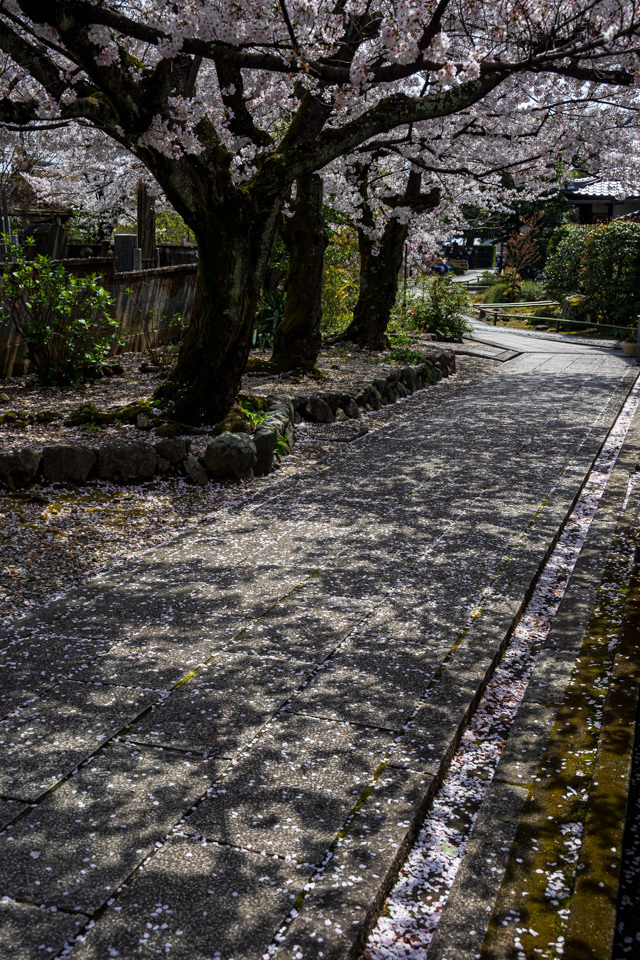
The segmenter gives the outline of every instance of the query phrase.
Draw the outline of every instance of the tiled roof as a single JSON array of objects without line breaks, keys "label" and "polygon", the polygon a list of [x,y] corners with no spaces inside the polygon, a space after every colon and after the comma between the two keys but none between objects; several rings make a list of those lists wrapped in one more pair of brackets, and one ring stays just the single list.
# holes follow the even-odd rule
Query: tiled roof
[{"label": "tiled roof", "polygon": [[596,177],[586,177],[572,180],[566,183],[563,190],[566,196],[596,199],[610,198],[620,201],[640,195],[640,186],[636,185],[630,188],[625,188],[617,181],[603,179]]}]

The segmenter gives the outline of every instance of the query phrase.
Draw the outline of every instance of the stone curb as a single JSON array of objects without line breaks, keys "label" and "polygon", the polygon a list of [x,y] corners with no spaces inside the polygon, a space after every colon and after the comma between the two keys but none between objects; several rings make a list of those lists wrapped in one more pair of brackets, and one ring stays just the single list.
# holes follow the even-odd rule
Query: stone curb
[{"label": "stone curb", "polygon": [[0,484],[11,491],[28,487],[38,482],[83,484],[96,479],[120,484],[149,482],[156,477],[183,475],[191,483],[203,486],[210,480],[246,480],[271,473],[279,461],[280,451],[290,452],[294,445],[294,424],[304,420],[325,423],[359,418],[362,414],[398,400],[455,372],[455,355],[450,351],[441,351],[438,356],[416,365],[400,367],[383,376],[363,381],[350,390],[317,392],[311,395],[286,396],[272,395],[267,397],[267,416],[257,427],[253,438],[244,433],[223,432],[214,438],[201,458],[190,456],[190,438],[178,437],[160,439],[153,443],[142,440],[114,440],[97,447],[66,443],[34,448],[27,446],[13,450],[0,450]]}]

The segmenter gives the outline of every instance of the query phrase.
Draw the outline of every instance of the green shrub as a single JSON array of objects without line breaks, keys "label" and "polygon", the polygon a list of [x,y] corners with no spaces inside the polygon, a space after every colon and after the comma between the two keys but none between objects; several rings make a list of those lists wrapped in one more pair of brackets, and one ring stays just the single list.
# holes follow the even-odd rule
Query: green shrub
[{"label": "green shrub", "polygon": [[491,269],[495,267],[497,251],[496,244],[482,244],[474,248],[475,256],[474,263],[475,269]]},{"label": "green shrub", "polygon": [[541,283],[534,281],[521,281],[518,295],[514,295],[514,288],[507,283],[506,271],[501,278],[501,282],[496,283],[484,290],[480,298],[480,302],[485,303],[514,303],[519,301],[530,302],[545,299],[545,290]]},{"label": "green shrub", "polygon": [[[13,259],[4,263],[0,269],[0,317],[26,345],[27,353],[39,377],[45,382],[58,385],[76,382],[92,371],[98,370],[115,343],[119,342],[115,334],[119,323],[108,313],[114,299],[100,286],[98,273],[81,278],[70,274],[61,263],[54,263],[49,256],[39,255],[27,261],[24,251],[17,244],[9,243],[9,256]],[[27,238],[27,245],[33,245],[33,238]]]},{"label": "green shrub", "polygon": [[546,299],[546,293],[542,284],[536,281],[530,280],[524,280],[521,285],[520,295],[520,299],[525,302],[533,302]]},{"label": "green shrub", "polygon": [[324,261],[322,303],[322,331],[324,335],[340,332],[346,328],[353,318],[353,310],[357,302],[359,293],[359,272],[360,264],[357,234],[351,227],[340,226],[331,230],[330,243],[325,253]]},{"label": "green shrub", "polygon": [[568,225],[559,229],[554,236],[552,244],[552,251],[549,253],[544,272],[544,282],[549,295],[554,299],[561,301],[570,294],[576,292],[580,274],[586,227],[575,225]]},{"label": "green shrub", "polygon": [[580,275],[580,288],[586,297],[588,312],[593,319],[626,327],[635,323],[640,307],[640,224],[626,221],[612,221],[595,227],[585,232]]},{"label": "green shrub", "polygon": [[508,303],[517,303],[521,298],[522,277],[519,272],[513,267],[507,267],[504,271],[501,278],[504,284],[504,300]]},{"label": "green shrub", "polygon": [[273,348],[276,327],[284,315],[285,303],[285,292],[278,289],[264,293],[260,296],[259,307],[255,318],[252,339],[253,346],[261,350],[265,350]]},{"label": "green shrub", "polygon": [[562,235],[553,252],[548,258],[545,270],[545,286],[554,298],[561,300],[573,294],[581,294],[585,298],[581,308],[590,321],[612,324],[624,328],[634,321],[640,311],[640,224],[630,221],[620,220],[589,226],[570,226],[562,228]]},{"label": "green shrub", "polygon": [[454,274],[459,276],[464,275],[469,268],[468,262],[463,259],[454,259],[448,258],[448,262],[452,269]]},{"label": "green shrub", "polygon": [[419,331],[435,333],[438,339],[460,341],[464,333],[469,333],[472,329],[468,321],[462,314],[469,311],[472,301],[471,296],[462,284],[454,282],[450,274],[441,278],[432,280],[427,286],[424,299],[417,303],[412,315],[412,323]]},{"label": "green shrub", "polygon": [[483,291],[480,300],[483,303],[500,303],[506,301],[505,293],[506,285],[503,283],[495,283]]},{"label": "green shrub", "polygon": [[413,349],[404,347],[395,347],[380,357],[380,362],[385,362],[389,360],[407,365],[416,365],[425,362],[425,355]]}]

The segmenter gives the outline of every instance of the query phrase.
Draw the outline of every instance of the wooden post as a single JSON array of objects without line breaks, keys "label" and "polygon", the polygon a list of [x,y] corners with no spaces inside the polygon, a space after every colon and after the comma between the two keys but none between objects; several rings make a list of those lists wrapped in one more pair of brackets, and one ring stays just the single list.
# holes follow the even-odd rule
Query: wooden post
[{"label": "wooden post", "polygon": [[154,198],[149,196],[146,184],[142,180],[138,180],[136,194],[137,202],[137,244],[141,251],[142,266],[147,268],[155,263],[155,221]]},{"label": "wooden post", "polygon": [[406,315],[407,286],[408,268],[408,246],[405,242],[404,253],[404,283],[403,306],[403,311]]},{"label": "wooden post", "polygon": [[0,198],[1,208],[0,213],[1,233],[7,236],[7,240],[3,242],[5,253],[8,257],[9,244],[12,240],[10,219],[8,214],[7,201],[8,186],[4,186],[1,193]]}]

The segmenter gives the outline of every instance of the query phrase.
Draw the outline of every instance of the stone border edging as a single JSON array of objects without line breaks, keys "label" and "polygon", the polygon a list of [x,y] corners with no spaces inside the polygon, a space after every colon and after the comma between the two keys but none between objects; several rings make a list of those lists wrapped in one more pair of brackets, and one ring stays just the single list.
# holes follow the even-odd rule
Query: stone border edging
[{"label": "stone border edging", "polygon": [[421,364],[399,367],[385,375],[361,381],[351,390],[316,392],[312,394],[285,396],[269,395],[266,399],[268,414],[257,426],[253,436],[240,432],[223,432],[214,438],[200,458],[190,455],[191,438],[179,437],[158,439],[154,442],[131,440],[112,440],[96,447],[67,443],[0,451],[0,485],[12,490],[28,487],[37,482],[83,484],[95,479],[122,484],[148,482],[156,476],[183,476],[196,485],[204,485],[210,480],[245,480],[271,473],[279,460],[278,448],[284,444],[289,453],[294,447],[294,424],[305,420],[322,424],[359,418],[363,412],[375,410],[437,382],[455,371],[455,355],[450,351],[443,351]]}]

